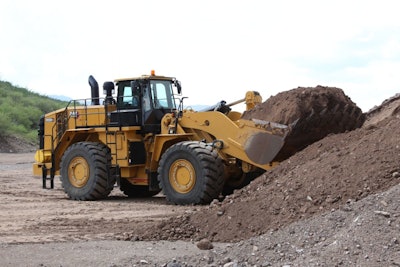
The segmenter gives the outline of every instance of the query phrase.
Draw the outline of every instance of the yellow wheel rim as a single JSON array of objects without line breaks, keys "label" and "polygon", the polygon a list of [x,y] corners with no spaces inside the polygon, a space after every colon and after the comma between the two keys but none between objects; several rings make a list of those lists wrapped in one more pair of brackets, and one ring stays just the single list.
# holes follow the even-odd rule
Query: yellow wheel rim
[{"label": "yellow wheel rim", "polygon": [[70,163],[68,167],[68,177],[71,184],[75,187],[80,188],[86,185],[89,179],[90,175],[89,165],[88,164],[86,160],[82,157],[75,157]]},{"label": "yellow wheel rim", "polygon": [[171,166],[169,172],[169,181],[173,189],[177,192],[183,194],[189,193],[193,188],[196,182],[196,175],[195,170],[192,164],[187,160],[183,159],[179,159],[174,162]]}]

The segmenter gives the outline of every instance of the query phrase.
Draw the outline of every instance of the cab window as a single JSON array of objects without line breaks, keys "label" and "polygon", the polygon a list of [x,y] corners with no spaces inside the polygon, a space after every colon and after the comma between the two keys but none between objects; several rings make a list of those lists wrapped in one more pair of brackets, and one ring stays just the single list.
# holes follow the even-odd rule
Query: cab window
[{"label": "cab window", "polygon": [[138,108],[139,106],[138,96],[136,96],[132,93],[132,89],[129,83],[121,83],[119,84],[118,85],[118,92],[119,98],[118,96],[117,102],[120,107],[134,108]]},{"label": "cab window", "polygon": [[155,80],[151,80],[150,84],[153,107],[157,109],[162,108],[171,109],[175,109],[176,105],[175,106],[175,101],[172,89],[172,83],[169,81]]}]

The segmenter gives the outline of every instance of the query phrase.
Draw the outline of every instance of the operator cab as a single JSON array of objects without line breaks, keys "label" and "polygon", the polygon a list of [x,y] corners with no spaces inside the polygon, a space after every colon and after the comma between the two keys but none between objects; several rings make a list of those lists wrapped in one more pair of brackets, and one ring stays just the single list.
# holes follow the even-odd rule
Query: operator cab
[{"label": "operator cab", "polygon": [[143,96],[142,97],[143,128],[145,132],[150,132],[159,133],[161,130],[161,121],[164,115],[172,112],[176,109],[176,105],[172,86],[172,82],[168,80],[150,80],[142,89]]},{"label": "operator cab", "polygon": [[111,113],[111,123],[118,124],[121,126],[142,126],[142,131],[145,133],[159,133],[161,130],[161,120],[165,114],[173,112],[176,110],[176,99],[175,99],[173,87],[177,87],[178,94],[181,90],[180,82],[172,78],[150,75],[135,79],[117,80],[117,110]]}]

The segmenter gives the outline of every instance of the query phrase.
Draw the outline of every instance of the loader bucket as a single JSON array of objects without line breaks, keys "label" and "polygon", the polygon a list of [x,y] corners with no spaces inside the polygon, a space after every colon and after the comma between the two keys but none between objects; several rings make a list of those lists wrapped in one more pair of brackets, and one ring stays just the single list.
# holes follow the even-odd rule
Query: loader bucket
[{"label": "loader bucket", "polygon": [[277,135],[273,135],[269,133],[265,132],[259,132],[249,137],[244,146],[245,152],[250,159],[256,163],[263,165],[272,162],[275,157],[284,145],[284,137]]},{"label": "loader bucket", "polygon": [[266,132],[259,132],[255,133],[248,138],[245,143],[244,148],[246,155],[255,163],[263,165],[272,162],[284,145],[287,134],[291,131],[291,127],[282,124],[261,120],[255,119],[251,120],[259,127],[261,127],[267,130]]}]

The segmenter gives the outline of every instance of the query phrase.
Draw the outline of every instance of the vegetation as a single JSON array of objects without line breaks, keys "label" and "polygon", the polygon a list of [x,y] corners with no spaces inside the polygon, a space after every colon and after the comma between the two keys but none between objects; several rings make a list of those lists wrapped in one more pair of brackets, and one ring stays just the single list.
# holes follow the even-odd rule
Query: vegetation
[{"label": "vegetation", "polygon": [[8,82],[0,81],[0,137],[3,136],[15,135],[20,136],[31,141],[37,140],[38,123],[41,116],[46,113],[66,106],[67,102],[53,99],[30,91],[24,88],[17,87]]}]

